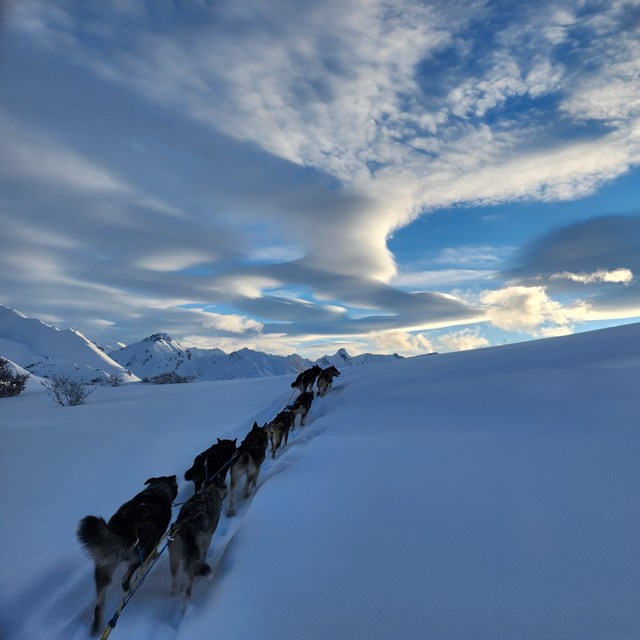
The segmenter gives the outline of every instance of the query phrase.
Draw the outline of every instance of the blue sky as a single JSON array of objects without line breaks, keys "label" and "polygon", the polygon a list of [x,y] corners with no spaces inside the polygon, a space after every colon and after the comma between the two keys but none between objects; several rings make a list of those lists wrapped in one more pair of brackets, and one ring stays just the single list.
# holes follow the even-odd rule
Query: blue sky
[{"label": "blue sky", "polygon": [[640,320],[640,1],[631,0],[522,3],[475,1],[420,2],[415,0],[235,1],[19,1],[6,3],[0,29],[0,224],[0,303],[59,326],[73,326],[102,344],[129,343],[163,330],[188,346],[235,348],[245,346],[275,353],[319,355],[343,346],[354,352],[398,352],[409,356],[569,333]]}]

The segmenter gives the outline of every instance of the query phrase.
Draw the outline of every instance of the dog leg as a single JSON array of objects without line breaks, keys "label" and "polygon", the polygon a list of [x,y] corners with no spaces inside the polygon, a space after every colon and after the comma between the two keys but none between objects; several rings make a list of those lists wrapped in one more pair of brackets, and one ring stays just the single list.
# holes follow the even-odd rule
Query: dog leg
[{"label": "dog leg", "polygon": [[125,592],[129,590],[130,586],[130,582],[132,577],[134,573],[141,565],[140,560],[134,560],[129,566],[123,577],[122,582],[122,588]]},{"label": "dog leg", "polygon": [[234,493],[236,478],[232,468],[230,475],[229,505],[227,515],[228,517],[232,517],[235,515],[234,500]]},{"label": "dog leg", "polygon": [[96,565],[94,574],[97,594],[92,627],[92,632],[95,636],[100,630],[101,626],[107,588],[111,582],[113,572],[116,568],[111,565]]},{"label": "dog leg", "polygon": [[244,490],[244,498],[248,498],[250,493],[250,489],[251,481],[252,476],[248,473],[247,472],[246,479]]},{"label": "dog leg", "polygon": [[251,485],[252,484],[254,488],[255,490],[256,488],[258,476],[260,472],[260,467],[258,467],[252,477]]}]

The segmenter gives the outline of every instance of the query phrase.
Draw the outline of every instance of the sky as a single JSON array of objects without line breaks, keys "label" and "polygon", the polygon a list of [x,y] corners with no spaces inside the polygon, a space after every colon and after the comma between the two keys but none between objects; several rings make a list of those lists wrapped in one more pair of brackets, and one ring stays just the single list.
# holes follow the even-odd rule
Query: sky
[{"label": "sky", "polygon": [[259,1],[8,0],[0,6],[0,303],[59,327],[74,327],[101,344],[131,343],[163,330],[186,346],[257,349],[273,353],[318,356],[339,349],[408,355],[472,348],[564,334],[640,320],[640,1],[546,2],[325,0],[321,2]]}]

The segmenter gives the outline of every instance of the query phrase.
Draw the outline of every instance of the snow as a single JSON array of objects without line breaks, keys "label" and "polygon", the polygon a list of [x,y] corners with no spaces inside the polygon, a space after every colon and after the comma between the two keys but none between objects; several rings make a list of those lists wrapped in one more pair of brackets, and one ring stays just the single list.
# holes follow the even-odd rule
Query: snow
[{"label": "snow", "polygon": [[[205,637],[260,640],[348,638],[387,639],[636,639],[640,633],[640,509],[636,508],[640,474],[637,452],[640,448],[640,324],[589,333],[453,354],[397,360],[375,366],[346,368],[326,396],[315,400],[305,427],[294,430],[289,445],[265,462],[255,495],[239,504],[237,517],[222,517],[209,554],[212,576],[195,583],[192,603],[183,616],[177,599],[171,598],[168,558],[162,557],[124,612],[111,638],[193,640]],[[18,397],[0,400],[0,429],[3,445],[0,500],[3,532],[0,560],[0,637],[7,639],[87,639],[93,601],[92,567],[75,539],[76,522],[86,514],[109,516],[139,490],[148,476],[178,473],[181,500],[192,494],[192,484],[181,479],[196,454],[220,437],[243,437],[254,421],[269,421],[290,399],[292,375],[251,379],[159,386],[135,384],[97,388],[85,406],[61,408],[33,387]],[[108,594],[107,612],[113,612],[121,598],[116,579]]]}]

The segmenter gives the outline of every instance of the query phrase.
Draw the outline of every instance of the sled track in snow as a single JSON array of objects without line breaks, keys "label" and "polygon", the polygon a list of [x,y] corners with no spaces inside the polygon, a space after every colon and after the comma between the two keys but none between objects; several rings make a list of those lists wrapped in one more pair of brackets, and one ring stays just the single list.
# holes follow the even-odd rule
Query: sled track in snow
[{"label": "sled track in snow", "polygon": [[[170,577],[168,553],[159,559],[154,571],[150,571],[144,585],[138,584],[141,589],[136,599],[154,612],[149,621],[148,638],[170,640],[177,636],[183,623],[189,617],[191,608],[198,609],[215,596],[219,579],[231,570],[236,542],[241,534],[243,521],[257,492],[274,477],[284,472],[300,460],[307,445],[326,430],[326,426],[317,424],[344,389],[344,385],[335,385],[323,397],[315,396],[303,427],[299,425],[290,431],[288,445],[282,445],[276,452],[276,456],[272,459],[269,445],[262,464],[256,488],[252,489],[248,498],[241,497],[241,486],[236,487],[236,515],[227,517],[226,506],[230,497],[228,493],[224,500],[219,522],[213,537],[206,559],[211,568],[210,576],[196,580],[190,602],[186,603],[182,596],[170,596]],[[71,636],[83,624],[89,629],[93,604],[65,625]],[[247,422],[269,423],[268,415],[277,415],[283,399],[279,399]],[[113,593],[107,599],[105,628],[100,637],[109,637],[110,633],[118,634],[116,626],[109,628],[110,613],[116,606]],[[189,498],[182,487],[179,491],[172,520],[175,521],[180,505]],[[119,584],[118,571],[114,576],[114,581],[110,589]],[[287,402],[291,402],[298,394],[294,393]],[[153,574],[162,574],[161,578],[154,579]],[[124,600],[120,593],[117,602]],[[78,589],[79,585],[74,583],[73,588]]]}]

